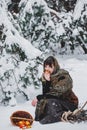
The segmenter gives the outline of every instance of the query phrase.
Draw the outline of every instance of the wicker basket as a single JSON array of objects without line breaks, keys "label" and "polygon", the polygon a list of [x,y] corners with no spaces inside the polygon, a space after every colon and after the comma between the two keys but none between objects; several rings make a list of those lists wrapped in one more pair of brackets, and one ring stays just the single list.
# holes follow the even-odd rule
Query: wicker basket
[{"label": "wicker basket", "polygon": [[17,111],[13,113],[10,117],[11,123],[14,125],[18,126],[18,122],[21,121],[29,121],[31,126],[34,120],[32,116],[29,112],[23,111]]}]

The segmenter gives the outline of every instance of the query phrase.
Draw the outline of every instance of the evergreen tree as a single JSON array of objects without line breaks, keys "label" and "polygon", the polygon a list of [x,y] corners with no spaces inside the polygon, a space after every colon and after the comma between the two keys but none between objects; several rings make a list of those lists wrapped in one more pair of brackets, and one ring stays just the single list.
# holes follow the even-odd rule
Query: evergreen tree
[{"label": "evergreen tree", "polygon": [[27,4],[28,5],[30,6],[26,8],[26,5],[25,7],[23,6],[22,8],[22,5],[24,5],[23,3],[20,8],[23,10],[20,10],[19,22],[22,32],[22,33],[25,38],[30,40],[32,44],[33,45],[42,51],[46,51],[46,49],[51,50],[51,51],[56,49],[53,48],[56,46],[57,40],[56,31],[54,23],[51,18],[49,10],[45,2],[42,0],[39,3],[37,0],[33,0],[35,1],[31,3],[30,2],[29,0]]},{"label": "evergreen tree", "polygon": [[[19,99],[19,95],[22,96],[22,100],[28,100],[32,97],[33,93],[32,90],[34,89],[38,90],[39,87],[41,87],[40,77],[42,67],[42,63],[44,58],[48,53],[49,52],[57,54],[55,52],[63,54],[68,54],[77,52],[77,50],[83,53],[87,54],[87,2],[83,1],[81,9],[79,8],[80,12],[80,16],[76,19],[74,18],[76,17],[79,11],[77,13],[75,12],[76,16],[75,16],[73,11],[75,4],[76,1],[64,0],[59,1],[55,0],[38,0],[29,1],[31,0],[23,0],[19,1],[15,0],[1,0],[0,3],[0,103],[8,105],[8,104],[15,105],[17,100]],[[14,2],[18,2],[17,4],[18,12],[15,12],[14,7],[11,11],[8,6]],[[79,6],[79,1],[77,1],[76,5]],[[64,3],[66,3],[69,2],[66,7]],[[69,10],[67,10],[68,5],[69,6],[70,6]],[[73,3],[73,7],[71,7],[72,1]],[[44,53],[43,52],[41,56],[41,51],[46,53]],[[59,6],[63,8],[58,8]],[[31,41],[32,45],[30,43]],[[59,11],[60,13],[57,12]]]},{"label": "evergreen tree", "polygon": [[[39,55],[41,54],[39,50],[35,49],[29,42],[22,37],[21,37],[19,33],[16,29],[14,25],[14,22],[10,13],[10,16],[9,14],[6,7],[8,5],[2,0],[0,4],[0,9],[1,15],[0,13],[0,18],[2,18],[0,22],[0,103],[6,105],[15,105],[18,97],[18,95],[20,95],[22,96],[22,100],[28,100],[30,99],[32,94],[30,91],[32,89],[38,89],[41,85],[40,78],[40,74],[39,67],[42,67],[41,62],[43,60],[43,56],[42,55],[40,59]],[[33,51],[37,51],[33,54],[33,52],[29,49],[33,49]],[[4,16],[5,14],[5,17],[1,17]],[[30,55],[31,53],[31,57]]]},{"label": "evergreen tree", "polygon": [[80,15],[79,19],[74,19],[72,13],[70,16],[68,21],[68,16],[67,19],[64,15],[64,18],[62,22],[61,23],[64,28],[65,32],[61,35],[59,37],[59,41],[61,45],[61,50],[64,50],[62,51],[61,52],[61,53],[65,53],[66,52],[67,54],[67,50],[68,52],[70,47],[71,52],[74,53],[74,51],[78,48],[80,48],[80,51],[82,48],[82,50],[86,55],[87,53],[87,26],[86,28],[87,21],[86,23],[87,19],[87,15],[86,13],[87,9],[87,5],[85,4],[84,3],[83,9],[81,11],[81,17]]},{"label": "evergreen tree", "polygon": [[76,3],[78,1],[76,0],[44,0],[47,2],[48,6],[49,7],[54,10],[58,12],[66,12],[73,11]]}]

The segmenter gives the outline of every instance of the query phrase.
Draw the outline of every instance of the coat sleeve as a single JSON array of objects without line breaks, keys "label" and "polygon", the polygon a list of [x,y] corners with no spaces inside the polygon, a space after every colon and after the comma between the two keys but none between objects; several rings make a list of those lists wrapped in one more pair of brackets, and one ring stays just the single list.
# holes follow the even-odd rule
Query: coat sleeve
[{"label": "coat sleeve", "polygon": [[60,70],[60,72],[52,77],[51,81],[52,83],[52,87],[49,93],[49,94],[59,97],[66,93],[70,92],[72,90],[73,84],[72,79],[70,75],[67,71],[63,70]]}]

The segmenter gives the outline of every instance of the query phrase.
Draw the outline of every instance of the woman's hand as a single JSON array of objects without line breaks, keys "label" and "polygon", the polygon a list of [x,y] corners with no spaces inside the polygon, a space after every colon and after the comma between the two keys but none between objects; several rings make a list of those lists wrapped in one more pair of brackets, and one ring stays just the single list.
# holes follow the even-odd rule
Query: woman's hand
[{"label": "woman's hand", "polygon": [[33,99],[31,103],[33,105],[31,106],[36,106],[36,105],[38,101],[36,97],[35,99]]},{"label": "woman's hand", "polygon": [[48,81],[50,81],[50,72],[46,70],[43,74],[44,78]]}]

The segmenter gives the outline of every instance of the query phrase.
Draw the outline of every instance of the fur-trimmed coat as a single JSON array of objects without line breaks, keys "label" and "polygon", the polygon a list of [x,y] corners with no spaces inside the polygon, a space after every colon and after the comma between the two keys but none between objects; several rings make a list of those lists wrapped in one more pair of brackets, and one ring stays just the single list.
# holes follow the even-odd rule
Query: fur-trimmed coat
[{"label": "fur-trimmed coat", "polygon": [[72,103],[76,105],[77,107],[78,105],[78,99],[76,95],[75,94],[72,89],[73,87],[73,82],[71,77],[68,71],[67,71],[63,69],[59,69],[57,73],[51,75],[51,79],[50,81],[46,81],[44,77],[42,76],[43,93],[42,97],[41,95],[37,96],[38,99],[45,97],[48,98],[54,98],[52,97],[56,98],[59,98],[65,100],[67,100]]}]

